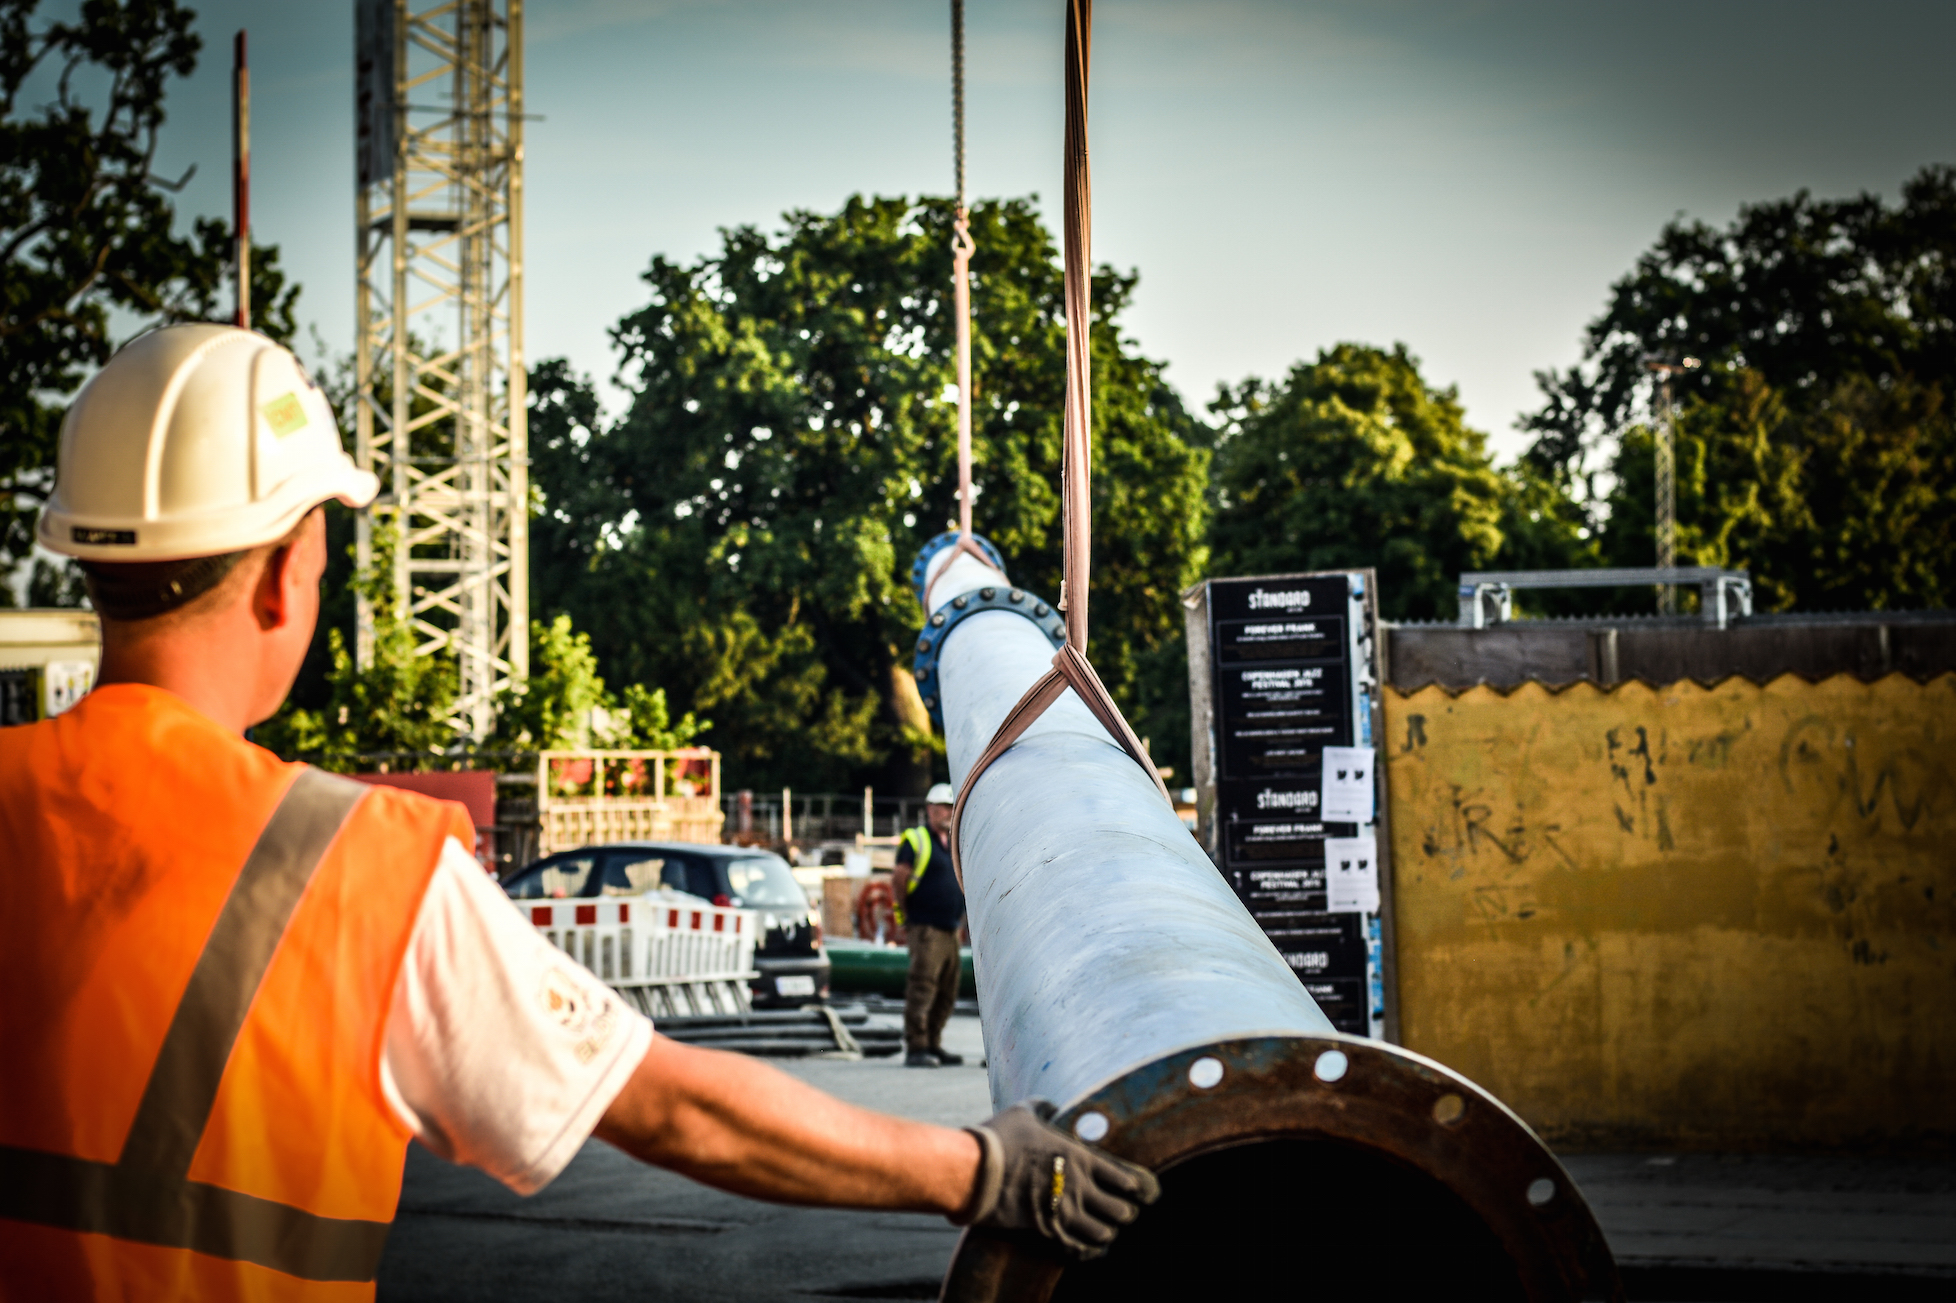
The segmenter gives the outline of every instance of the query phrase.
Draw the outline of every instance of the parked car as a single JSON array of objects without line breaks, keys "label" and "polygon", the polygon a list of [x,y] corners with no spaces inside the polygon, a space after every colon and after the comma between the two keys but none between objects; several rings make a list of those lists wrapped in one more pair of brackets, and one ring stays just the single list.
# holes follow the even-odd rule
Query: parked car
[{"label": "parked car", "polygon": [[773,853],[735,846],[656,842],[621,842],[556,853],[504,877],[502,887],[513,900],[525,900],[636,896],[668,888],[715,904],[753,910],[759,916],[755,966],[760,975],[751,986],[755,1007],[794,1006],[828,997],[831,963],[823,948],[819,921],[786,861]]}]

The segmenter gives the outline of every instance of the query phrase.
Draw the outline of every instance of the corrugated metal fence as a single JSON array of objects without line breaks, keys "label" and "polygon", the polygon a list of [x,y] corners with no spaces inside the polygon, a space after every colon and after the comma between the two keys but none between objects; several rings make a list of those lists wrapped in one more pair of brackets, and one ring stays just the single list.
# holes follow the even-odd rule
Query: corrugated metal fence
[{"label": "corrugated metal fence", "polygon": [[1404,1042],[1466,1072],[1560,1144],[1724,1147],[1948,1144],[1956,1135],[1956,692],[1956,674],[1921,682],[1897,672],[1869,683],[1850,677],[1599,686],[1386,690],[1387,763]]}]

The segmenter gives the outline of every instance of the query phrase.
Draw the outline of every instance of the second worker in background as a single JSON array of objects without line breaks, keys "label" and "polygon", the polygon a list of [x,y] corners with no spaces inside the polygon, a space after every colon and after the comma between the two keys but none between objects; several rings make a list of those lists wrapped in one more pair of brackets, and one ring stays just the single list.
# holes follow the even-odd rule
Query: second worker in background
[{"label": "second worker in background", "polygon": [[902,833],[892,882],[896,920],[905,927],[909,954],[904,1023],[907,1067],[956,1066],[963,1057],[942,1048],[941,1039],[957,998],[961,970],[959,936],[966,905],[946,839],[950,829],[955,795],[949,783],[938,783],[928,791],[925,823]]}]

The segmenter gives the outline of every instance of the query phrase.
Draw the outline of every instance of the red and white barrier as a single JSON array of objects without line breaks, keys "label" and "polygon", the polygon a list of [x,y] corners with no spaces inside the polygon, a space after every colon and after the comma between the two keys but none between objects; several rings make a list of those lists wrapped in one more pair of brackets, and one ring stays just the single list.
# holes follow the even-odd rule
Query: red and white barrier
[{"label": "red and white barrier", "polygon": [[674,893],[654,893],[641,896],[517,903],[546,938],[653,1017],[745,1012],[751,1005],[749,982],[759,975],[754,966],[757,918],[752,911],[714,905]]}]

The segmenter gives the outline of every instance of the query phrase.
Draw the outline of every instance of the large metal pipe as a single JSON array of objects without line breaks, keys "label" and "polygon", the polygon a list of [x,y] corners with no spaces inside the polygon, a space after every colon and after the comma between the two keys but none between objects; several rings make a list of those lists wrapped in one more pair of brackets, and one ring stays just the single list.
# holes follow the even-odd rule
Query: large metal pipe
[{"label": "large metal pipe", "polygon": [[[958,835],[993,1103],[1048,1098],[1078,1135],[1161,1172],[1166,1194],[1103,1260],[1069,1268],[1033,1242],[968,1231],[945,1279],[946,1300],[1149,1297],[1177,1286],[1232,1294],[1292,1268],[1316,1287],[1360,1266],[1369,1293],[1558,1299],[1619,1298],[1613,1264],[1593,1217],[1553,1155],[1498,1101],[1439,1065],[1384,1043],[1338,1034],[1142,770],[1069,691],[980,776],[963,809]],[[932,606],[919,645],[920,690],[943,723],[952,782],[959,787],[1009,711],[1052,661],[1054,618],[1037,597],[1013,588],[1004,573],[935,539],[913,572]],[[1304,1271],[1308,1243],[1343,1251]]]},{"label": "large metal pipe", "polygon": [[[992,1096],[998,1106],[1033,1097],[1064,1101],[1165,1054],[1226,1036],[1330,1034],[1328,1021],[1146,775],[1069,690],[982,778],[962,812],[960,843],[975,954],[984,955],[979,977]],[[949,768],[956,788],[1024,691],[1050,667],[1054,646],[1034,622],[1000,609],[974,614],[957,626],[938,660]],[[1011,587],[1005,576],[960,553],[937,590],[940,609],[975,589]]]}]

